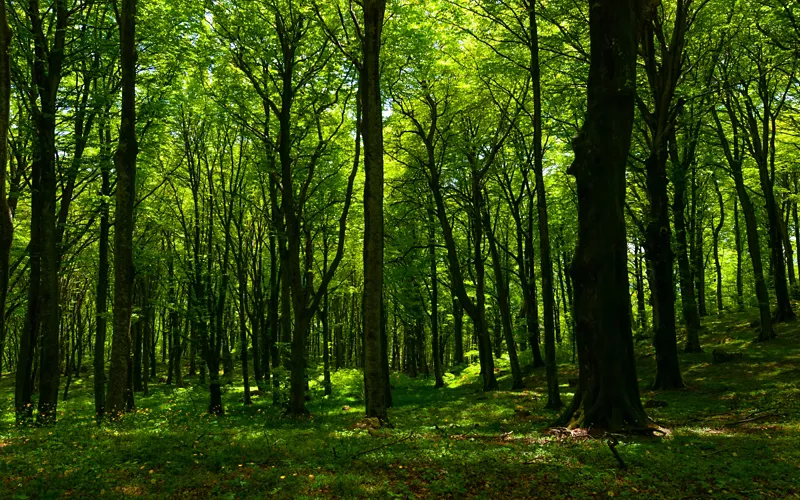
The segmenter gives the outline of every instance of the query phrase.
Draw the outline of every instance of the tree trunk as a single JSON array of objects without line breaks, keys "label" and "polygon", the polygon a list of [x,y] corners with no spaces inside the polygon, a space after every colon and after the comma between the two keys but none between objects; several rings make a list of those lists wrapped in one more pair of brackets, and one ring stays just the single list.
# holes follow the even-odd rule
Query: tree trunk
[{"label": "tree trunk", "polygon": [[644,275],[642,254],[638,242],[634,243],[634,263],[636,283],[637,307],[637,317],[639,329],[644,332],[648,327],[645,296],[644,285]]},{"label": "tree trunk", "polygon": [[[715,110],[711,110],[716,125],[717,135],[721,143],[734,180],[735,186],[745,220],[746,236],[753,269],[756,295],[760,314],[760,328],[758,340],[763,341],[775,338],[770,311],[770,304],[769,295],[763,271],[757,221],[754,208],[744,183],[742,167],[743,160],[739,145],[739,139],[737,123],[729,101],[725,101],[728,114],[732,120],[734,137],[733,144],[730,143]],[[741,266],[739,266],[738,274],[741,274]],[[735,216],[738,223],[738,213]],[[741,280],[740,275],[736,280]]]},{"label": "tree trunk", "polygon": [[793,247],[789,236],[790,202],[788,201],[784,203],[784,208],[782,211],[785,215],[781,219],[781,237],[785,250],[791,299],[797,300],[800,296],[800,290],[796,278],[794,264],[794,256]]},{"label": "tree trunk", "polygon": [[[743,251],[741,239],[741,233],[739,220],[738,197],[734,199],[734,225],[736,257],[736,279],[737,301],[737,308],[739,312],[744,311],[743,286],[742,261],[742,255]],[[800,237],[800,232],[797,232],[798,236]]]},{"label": "tree trunk", "polygon": [[135,197],[136,161],[138,149],[136,129],[135,89],[136,63],[135,20],[138,0],[123,0],[118,21],[120,30],[122,89],[122,118],[115,162],[117,177],[116,193],[114,265],[115,278],[114,301],[114,319],[107,402],[107,411],[116,418],[125,408],[125,397],[130,351],[130,335],[133,294],[134,265],[133,260],[133,213]]},{"label": "tree trunk", "polygon": [[721,231],[724,225],[725,217],[725,211],[724,202],[721,191],[720,191],[718,182],[715,177],[714,183],[720,211],[720,218],[718,223],[714,228],[713,239],[713,250],[715,262],[716,280],[716,290],[717,314],[721,314],[724,308],[723,305],[722,278],[722,271],[719,253],[719,243]]},{"label": "tree trunk", "polygon": [[10,97],[11,93],[10,76],[11,63],[9,53],[9,47],[12,34],[7,19],[5,2],[0,7],[0,379],[2,378],[3,364],[3,359],[7,334],[6,315],[6,308],[10,270],[9,266],[14,227],[11,210],[9,206],[6,189],[6,167],[8,160],[8,137],[10,117]]},{"label": "tree trunk", "polygon": [[653,388],[657,390],[666,390],[684,387],[678,359],[675,323],[673,268],[673,257],[667,195],[666,154],[662,151],[656,151],[647,159],[647,182],[650,201],[650,219],[646,228],[646,253],[651,263],[654,281],[651,290],[654,299],[655,331],[654,341],[657,370]]},{"label": "tree trunk", "polygon": [[364,374],[367,416],[377,418],[382,421],[388,418],[385,384],[384,364],[381,355],[385,350],[382,346],[381,326],[383,289],[383,260],[384,238],[383,203],[384,189],[382,103],[380,89],[380,55],[382,30],[386,5],[384,0],[364,0],[362,5],[364,17],[362,47],[363,64],[359,84],[363,113],[364,166],[365,173],[364,196],[364,319]]},{"label": "tree trunk", "polygon": [[637,1],[597,0],[589,11],[590,21],[591,60],[588,85],[588,112],[582,130],[574,141],[575,160],[569,172],[576,177],[578,201],[578,243],[572,268],[575,292],[576,333],[579,355],[579,382],[572,402],[559,421],[572,426],[618,428],[626,425],[642,427],[648,424],[640,399],[634,356],[629,310],[627,258],[627,242],[624,217],[625,173],[634,116],[638,17],[640,6]]},{"label": "tree trunk", "polygon": [[429,235],[429,251],[431,278],[431,337],[435,384],[434,388],[440,388],[444,387],[441,358],[440,357],[439,321],[438,300],[438,280],[436,250],[436,239],[434,221],[433,208],[429,212],[428,223]]},{"label": "tree trunk", "polygon": [[520,368],[514,339],[509,298],[509,289],[507,281],[505,277],[497,244],[491,226],[488,210],[484,211],[484,223],[486,227],[495,280],[498,296],[499,315],[502,323],[502,330],[507,346],[512,374],[512,390],[522,390],[525,386],[523,379],[522,372]]},{"label": "tree trunk", "polygon": [[453,304],[454,328],[454,346],[453,363],[456,365],[464,364],[463,330],[463,319],[464,311],[458,298],[454,296],[452,300]]},{"label": "tree trunk", "polygon": [[[672,206],[672,211],[674,223],[682,310],[684,322],[687,334],[687,341],[685,347],[685,352],[695,352],[700,349],[699,334],[701,324],[695,296],[691,265],[689,260],[685,214],[686,204],[685,196],[686,190],[686,167],[684,163],[673,157],[672,166],[672,178],[674,194]],[[674,144],[676,139],[673,135],[671,147],[676,148]]]},{"label": "tree trunk", "polygon": [[[762,155],[755,155],[759,169],[759,177],[761,186],[765,199],[765,203],[769,228],[768,232],[775,291],[777,303],[777,310],[774,320],[780,322],[795,319],[795,314],[791,305],[786,278],[786,265],[780,231],[781,221],[774,195],[774,178],[770,176],[768,164],[765,151]],[[768,109],[762,112],[769,116],[770,112]],[[765,122],[769,122],[769,118],[764,118]],[[764,129],[764,136],[768,135]]]},{"label": "tree trunk", "polygon": [[[332,393],[331,377],[330,368],[330,347],[331,349],[329,322],[329,295],[327,290],[324,291],[323,304],[321,312],[322,328],[322,336],[323,380],[324,394],[329,397]],[[328,268],[328,240],[327,235],[323,235],[323,274],[327,274]]]},{"label": "tree trunk", "polygon": [[534,369],[545,365],[545,362],[541,355],[540,344],[540,331],[539,314],[537,294],[534,243],[533,245],[534,223],[533,198],[529,186],[527,190],[529,196],[527,220],[527,230],[525,236],[525,259],[527,275],[525,295],[526,323],[528,331],[529,341],[532,349],[533,365]]}]

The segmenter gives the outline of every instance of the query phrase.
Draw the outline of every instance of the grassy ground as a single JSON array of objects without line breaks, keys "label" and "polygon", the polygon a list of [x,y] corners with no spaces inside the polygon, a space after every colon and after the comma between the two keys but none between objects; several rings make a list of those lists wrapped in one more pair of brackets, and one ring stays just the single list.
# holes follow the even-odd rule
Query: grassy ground
[{"label": "grassy ground", "polygon": [[[334,376],[335,397],[326,400],[312,384],[311,419],[295,420],[282,416],[267,396],[246,409],[241,403],[241,388],[226,387],[227,416],[216,418],[203,414],[208,395],[202,386],[175,390],[153,382],[149,398],[138,395],[138,411],[116,424],[94,422],[90,378],[75,380],[70,399],[60,404],[59,424],[51,428],[19,428],[13,425],[11,376],[0,383],[0,498],[116,498],[126,496],[208,498],[315,498],[319,497],[418,498],[423,497],[540,498],[800,498],[800,322],[777,326],[778,340],[756,345],[746,315],[707,319],[708,330],[703,336],[705,353],[680,356],[687,390],[656,394],[646,388],[653,375],[652,349],[640,342],[638,361],[643,400],[665,401],[669,406],[647,410],[668,433],[662,438],[624,440],[616,447],[628,468],[620,469],[604,438],[550,433],[546,424],[556,415],[543,409],[543,370],[526,378],[527,391],[481,393],[476,365],[446,376],[446,389],[432,390],[432,379],[393,376],[395,406],[390,415],[395,429],[371,430],[362,418],[361,375],[355,371],[341,371]],[[730,352],[743,352],[743,361],[712,365],[711,353],[720,343]],[[559,367],[565,401],[571,396],[567,382],[576,369],[566,362]],[[506,366],[500,361],[502,387],[510,387]]]}]

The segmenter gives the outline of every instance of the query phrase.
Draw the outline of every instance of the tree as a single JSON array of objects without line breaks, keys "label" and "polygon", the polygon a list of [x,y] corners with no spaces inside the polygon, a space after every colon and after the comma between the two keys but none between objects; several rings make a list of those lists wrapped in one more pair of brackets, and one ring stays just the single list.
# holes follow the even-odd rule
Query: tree
[{"label": "tree", "polygon": [[364,200],[364,297],[363,301],[364,321],[364,373],[367,416],[384,420],[388,418],[385,380],[389,373],[384,373],[383,355],[385,351],[381,334],[383,307],[383,270],[384,228],[383,211],[384,183],[382,105],[380,86],[380,65],[381,37],[386,7],[386,0],[363,0],[363,13],[362,66],[359,77],[359,91],[363,109],[362,131],[364,139],[364,163],[365,177]]},{"label": "tree", "polygon": [[15,78],[23,87],[31,112],[36,133],[34,137],[34,155],[31,168],[32,206],[30,249],[31,258],[26,321],[20,344],[18,368],[16,375],[15,404],[18,419],[25,420],[32,416],[31,396],[33,391],[32,370],[34,353],[38,345],[39,357],[39,398],[37,420],[42,423],[54,423],[56,419],[59,378],[59,295],[58,278],[59,256],[57,245],[56,210],[57,191],[55,131],[58,92],[64,68],[67,32],[73,11],[69,10],[64,0],[55,0],[43,19],[39,0],[30,0],[25,11],[26,27],[32,38],[33,52],[24,54],[31,72],[31,83],[23,83],[21,74]]},{"label": "tree", "polygon": [[7,18],[5,2],[0,5],[0,378],[2,374],[2,360],[7,333],[6,318],[6,308],[8,292],[10,255],[14,229],[12,216],[6,192],[7,184],[7,165],[9,157],[8,135],[10,120],[11,92],[11,62],[9,52],[11,33]]},{"label": "tree", "polygon": [[115,276],[112,348],[106,408],[111,417],[118,417],[129,403],[128,399],[133,395],[126,393],[131,382],[128,378],[130,373],[131,317],[133,306],[134,271],[133,250],[134,208],[136,186],[136,163],[138,152],[138,142],[136,128],[136,24],[137,0],[122,0],[114,5],[120,33],[120,55],[122,102],[122,113],[118,144],[115,156],[115,167],[117,176],[114,245],[114,268]]},{"label": "tree", "polygon": [[641,4],[634,0],[619,1],[599,0],[590,9],[591,60],[588,84],[588,110],[583,127],[573,143],[575,159],[570,169],[577,181],[579,214],[578,243],[572,267],[575,295],[576,340],[578,348],[579,380],[573,401],[560,418],[561,422],[584,427],[603,427],[615,429],[628,425],[640,428],[648,423],[640,400],[629,313],[627,247],[624,213],[625,185],[625,168],[631,141],[636,93],[636,55],[638,24],[641,18]]}]

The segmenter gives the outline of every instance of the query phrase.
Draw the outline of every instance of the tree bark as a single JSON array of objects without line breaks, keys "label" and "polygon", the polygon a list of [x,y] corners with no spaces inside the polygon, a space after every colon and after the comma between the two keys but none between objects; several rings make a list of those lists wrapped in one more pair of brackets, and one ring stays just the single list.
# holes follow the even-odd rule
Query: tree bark
[{"label": "tree bark", "polygon": [[724,225],[725,219],[725,211],[724,202],[718,181],[714,178],[714,184],[719,206],[720,216],[718,223],[714,228],[713,237],[713,250],[715,262],[716,280],[716,290],[717,314],[721,314],[724,308],[722,286],[722,270],[719,253],[719,243],[721,231]]},{"label": "tree bark", "polygon": [[438,293],[438,264],[436,254],[436,239],[434,221],[433,208],[429,212],[428,222],[429,242],[428,241],[429,253],[431,278],[431,327],[432,349],[435,382],[434,388],[440,388],[444,387],[440,349]]},{"label": "tree bark", "polygon": [[114,249],[114,263],[115,281],[113,315],[113,331],[107,402],[107,410],[112,417],[118,417],[125,407],[128,369],[130,352],[130,336],[133,295],[134,266],[133,259],[133,214],[135,197],[136,163],[138,148],[136,129],[135,85],[137,57],[135,35],[137,0],[122,0],[117,19],[120,31],[120,60],[122,84],[122,114],[118,146],[115,158],[115,165],[117,174]]},{"label": "tree bark", "polygon": [[542,117],[542,107],[539,56],[539,46],[536,7],[536,1],[529,0],[528,5],[530,49],[531,61],[530,67],[534,101],[533,129],[534,137],[534,170],[538,220],[540,268],[544,314],[545,362],[548,391],[548,401],[545,408],[557,409],[562,406],[559,391],[557,373],[554,322],[555,309],[552,261],[550,253],[549,226],[546,198],[546,192],[543,176]]},{"label": "tree bark", "polygon": [[364,196],[364,318],[364,374],[367,416],[377,418],[382,421],[388,418],[385,385],[384,363],[381,358],[383,352],[381,330],[383,287],[383,266],[384,232],[383,204],[384,182],[382,104],[380,89],[380,59],[381,37],[386,6],[385,0],[364,0],[362,5],[364,18],[362,48],[363,64],[359,84],[363,110],[364,165],[365,173]]},{"label": "tree bark", "polygon": [[641,403],[635,366],[629,308],[626,229],[624,216],[625,170],[630,144],[634,115],[638,19],[641,5],[635,0],[597,0],[590,8],[591,61],[588,84],[588,111],[583,127],[573,143],[575,159],[569,172],[576,177],[578,201],[578,243],[572,268],[575,292],[576,334],[579,356],[579,380],[572,403],[560,418],[560,423],[575,426],[617,429],[625,425],[641,427],[648,423]]},{"label": "tree bark", "polygon": [[[502,330],[507,346],[512,375],[512,390],[522,390],[525,386],[518,359],[511,320],[511,315],[508,283],[505,277],[497,243],[492,230],[490,218],[487,209],[484,213],[484,224],[486,228],[489,242],[489,246],[495,278],[495,283],[497,290],[498,298],[499,314],[502,325]],[[558,397],[557,388],[556,386],[556,398]],[[548,391],[551,389],[548,383]]]},{"label": "tree bark", "polygon": [[734,224],[736,259],[736,280],[737,302],[737,310],[740,312],[744,311],[743,287],[742,258],[743,249],[741,239],[741,234],[739,218],[738,197],[738,193],[736,198],[734,200]]},{"label": "tree bark", "polygon": [[685,218],[686,202],[686,186],[687,162],[690,158],[684,158],[682,162],[677,156],[677,138],[673,135],[671,139],[670,150],[672,158],[672,180],[674,193],[673,197],[672,210],[675,232],[682,312],[687,335],[687,340],[685,348],[686,352],[694,352],[700,349],[699,334],[701,327],[700,317],[698,312],[691,267],[689,260],[686,222]]},{"label": "tree bark", "polygon": [[2,360],[5,350],[5,344],[7,335],[6,314],[6,306],[8,293],[10,252],[14,233],[13,219],[7,196],[6,168],[9,156],[8,136],[10,120],[10,103],[11,87],[10,83],[11,63],[9,53],[9,47],[12,35],[7,19],[5,2],[0,7],[0,379],[2,378],[3,364]]}]

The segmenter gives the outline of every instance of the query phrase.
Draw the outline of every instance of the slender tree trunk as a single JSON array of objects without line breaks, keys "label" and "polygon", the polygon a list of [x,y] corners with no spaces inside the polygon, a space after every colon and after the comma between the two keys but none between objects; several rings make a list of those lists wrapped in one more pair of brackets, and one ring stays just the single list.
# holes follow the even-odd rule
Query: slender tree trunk
[{"label": "slender tree trunk", "polygon": [[697,292],[698,312],[701,317],[707,316],[706,297],[705,262],[704,235],[704,228],[700,215],[696,213],[694,217],[694,241],[694,251],[693,258],[695,287]]},{"label": "slender tree trunk", "polygon": [[579,382],[572,402],[559,421],[573,426],[619,428],[625,425],[640,427],[647,425],[647,418],[641,404],[635,365],[629,310],[627,258],[627,242],[624,217],[625,173],[634,116],[639,3],[634,0],[597,0],[589,11],[590,23],[591,59],[588,86],[588,113],[582,129],[574,142],[575,160],[569,172],[576,176],[578,200],[578,244],[572,270],[575,289],[576,333],[579,355]]},{"label": "slender tree trunk", "polygon": [[[712,115],[716,125],[717,135],[723,148],[734,182],[739,201],[741,205],[745,221],[746,236],[753,269],[756,295],[758,303],[760,318],[760,328],[758,340],[763,341],[775,338],[770,311],[770,304],[769,295],[763,271],[757,221],[754,208],[744,183],[742,167],[743,160],[739,145],[739,131],[734,113],[728,100],[726,100],[726,108],[733,124],[733,143],[729,141],[716,111],[712,110]],[[741,282],[741,265],[739,265],[737,280],[737,287]],[[735,213],[735,218],[738,227],[738,213]],[[737,241],[739,231],[736,227]],[[741,295],[741,289],[737,292]]]},{"label": "slender tree trunk", "polygon": [[653,304],[656,318],[654,342],[657,370],[653,388],[657,390],[684,388],[678,359],[675,323],[673,268],[673,257],[668,205],[666,166],[666,152],[657,150],[647,159],[647,182],[650,201],[650,219],[646,228],[646,254],[649,258],[654,280],[651,284],[651,290],[654,300]]},{"label": "slender tree trunk", "polygon": [[481,249],[483,242],[483,228],[481,212],[484,206],[483,191],[481,175],[477,172],[477,167],[472,165],[472,227],[473,265],[475,270],[476,317],[475,322],[484,391],[490,391],[498,389],[492,352],[491,338],[489,334],[486,316],[485,275],[484,261]]},{"label": "slender tree trunk", "polygon": [[[688,352],[695,352],[700,349],[699,334],[701,324],[695,296],[691,265],[689,261],[685,214],[686,204],[685,196],[686,186],[686,167],[684,163],[673,159],[672,166],[672,176],[674,192],[672,210],[675,232],[677,259],[678,263],[682,313],[687,334],[687,341],[684,349]],[[674,136],[671,142],[675,142]]]},{"label": "slender tree trunk", "polygon": [[[736,279],[737,301],[737,308],[740,312],[744,311],[743,286],[742,259],[742,255],[743,251],[741,239],[741,233],[739,219],[738,197],[734,199],[734,225],[736,257]],[[800,236],[800,232],[796,233]]]},{"label": "slender tree trunk", "polygon": [[154,335],[153,322],[153,312],[151,282],[151,276],[145,276],[143,288],[143,324],[141,329],[142,335],[142,372],[141,376],[142,384],[142,389],[145,396],[149,395],[149,385],[151,354],[152,339]]},{"label": "slender tree trunk", "polygon": [[794,262],[794,255],[793,248],[789,234],[790,208],[789,210],[790,203],[788,200],[784,205],[785,208],[781,211],[785,214],[783,218],[782,216],[781,229],[780,227],[782,241],[785,247],[786,262],[787,266],[790,292],[791,299],[797,300],[800,296],[800,289],[799,289],[795,273]]},{"label": "slender tree trunk", "polygon": [[[133,338],[133,388],[134,392],[142,392],[143,388],[142,383],[142,370],[143,332],[144,318],[140,316],[136,322],[132,322]],[[137,300],[140,311],[143,306],[143,294],[141,285],[140,283],[138,293],[134,288],[135,303]]]},{"label": "slender tree trunk", "polygon": [[635,270],[637,302],[637,317],[640,331],[645,331],[648,327],[645,296],[644,285],[644,277],[642,253],[641,253],[638,241],[634,246]]},{"label": "slender tree trunk", "polygon": [[775,291],[778,309],[774,319],[776,323],[793,319],[795,315],[791,305],[787,284],[786,273],[786,265],[780,231],[781,222],[774,194],[774,179],[770,178],[765,161],[759,163],[759,174],[762,190],[764,194],[769,228],[769,244],[771,252],[771,259]]},{"label": "slender tree trunk", "polygon": [[755,212],[746,189],[741,173],[734,172],[734,178],[738,195],[741,203],[745,221],[748,244],[755,279],[757,299],[759,303],[760,317],[760,324],[759,341],[768,340],[775,338],[770,311],[769,296],[763,272],[757,222]]},{"label": "slender tree trunk", "polygon": [[723,303],[722,280],[722,270],[719,253],[719,243],[721,231],[724,225],[725,219],[725,210],[723,197],[717,180],[714,178],[714,184],[717,196],[720,213],[720,218],[718,223],[714,228],[713,239],[713,250],[715,262],[716,280],[716,291],[717,313],[721,314],[724,308]]},{"label": "slender tree trunk", "polygon": [[[332,393],[330,363],[330,353],[331,347],[329,321],[329,294],[326,288],[323,298],[323,304],[321,312],[322,328],[322,336],[323,380],[324,394],[329,397]],[[323,274],[327,274],[328,270],[328,255],[329,251],[327,235],[322,237],[324,241],[323,252]]]},{"label": "slender tree trunk", "polygon": [[495,276],[495,280],[498,296],[499,314],[502,324],[502,331],[504,335],[507,347],[512,374],[512,390],[522,390],[525,386],[518,359],[511,320],[511,314],[509,298],[509,288],[502,267],[501,259],[487,210],[484,215],[491,257]]},{"label": "slender tree trunk", "polygon": [[453,363],[456,365],[464,364],[463,330],[463,319],[464,311],[457,297],[453,297],[452,301],[453,305],[454,329],[454,348]]},{"label": "slender tree trunk", "polygon": [[[800,271],[800,218],[798,218],[798,211],[797,202],[791,202],[790,204],[791,206],[793,221],[795,241],[797,244],[797,255],[798,271]],[[798,293],[800,293],[800,283],[798,286]],[[796,185],[795,187],[795,192],[797,192]]]},{"label": "slender tree trunk", "polygon": [[[241,236],[239,237],[239,255],[237,259],[239,312],[240,344],[240,357],[242,368],[242,374],[244,390],[243,402],[246,406],[251,404],[250,382],[249,376],[248,357],[247,313],[246,315],[247,301],[247,275],[244,266],[244,254]],[[256,333],[256,329],[253,327],[253,337],[255,343]],[[256,348],[254,343],[254,353]]]},{"label": "slender tree trunk", "polygon": [[441,358],[440,353],[438,297],[438,274],[437,270],[438,266],[436,254],[436,242],[433,209],[429,211],[428,223],[429,235],[429,251],[431,278],[431,324],[432,348],[435,382],[434,387],[438,389],[444,387]]},{"label": "slender tree trunk", "polygon": [[533,209],[534,205],[530,189],[528,189],[529,198],[527,220],[527,229],[525,237],[525,257],[527,276],[526,282],[527,286],[525,292],[526,308],[526,324],[528,331],[529,340],[532,350],[533,364],[534,368],[545,366],[545,362],[541,355],[540,344],[540,329],[536,279],[535,262],[535,254],[533,241],[534,227],[534,213]]}]

